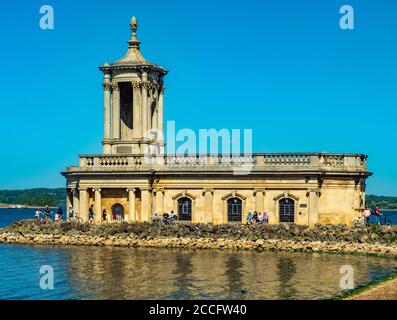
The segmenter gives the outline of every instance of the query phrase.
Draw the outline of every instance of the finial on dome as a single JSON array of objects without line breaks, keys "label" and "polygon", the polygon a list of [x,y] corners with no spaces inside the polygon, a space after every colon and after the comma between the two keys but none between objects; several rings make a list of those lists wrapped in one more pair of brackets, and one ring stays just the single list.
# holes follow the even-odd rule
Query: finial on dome
[{"label": "finial on dome", "polygon": [[134,16],[133,16],[130,22],[130,26],[132,31],[132,36],[130,41],[128,42],[130,47],[138,48],[139,49],[140,42],[137,38],[136,32],[138,27],[138,22],[136,17]]},{"label": "finial on dome", "polygon": [[130,22],[130,24],[132,32],[136,32],[137,28],[138,28],[138,24],[137,19],[135,16],[133,16]]}]

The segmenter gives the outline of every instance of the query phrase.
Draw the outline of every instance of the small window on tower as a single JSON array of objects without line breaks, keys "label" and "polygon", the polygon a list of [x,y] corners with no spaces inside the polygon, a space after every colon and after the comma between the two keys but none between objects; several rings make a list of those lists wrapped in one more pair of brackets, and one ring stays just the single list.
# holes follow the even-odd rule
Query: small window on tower
[{"label": "small window on tower", "polygon": [[121,82],[120,84],[119,82],[120,90],[120,113],[122,122],[129,128],[132,129],[133,127],[133,94],[132,87],[131,83],[127,82]]}]

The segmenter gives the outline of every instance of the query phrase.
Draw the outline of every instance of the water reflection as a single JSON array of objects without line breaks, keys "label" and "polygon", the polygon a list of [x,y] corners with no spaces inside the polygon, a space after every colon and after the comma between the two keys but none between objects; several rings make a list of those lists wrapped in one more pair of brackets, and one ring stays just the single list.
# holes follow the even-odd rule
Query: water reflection
[{"label": "water reflection", "polygon": [[290,299],[296,296],[297,292],[294,287],[294,282],[290,280],[292,280],[296,273],[296,266],[294,262],[291,258],[282,257],[278,259],[277,268],[277,273],[279,280],[279,295],[286,299]]},{"label": "water reflection", "polygon": [[175,288],[174,293],[177,298],[191,298],[191,294],[190,294],[193,290],[193,284],[191,280],[191,275],[193,271],[192,259],[193,253],[187,252],[189,253],[181,253],[176,255],[175,260],[175,267],[173,273],[175,279],[174,284]]},{"label": "water reflection", "polygon": [[243,264],[241,256],[234,255],[230,255],[225,258],[225,264],[224,275],[227,280],[226,285],[228,294],[231,299],[242,299],[244,294],[246,293],[246,290],[243,290]]},{"label": "water reflection", "polygon": [[[93,299],[271,299],[312,299],[327,298],[339,293],[340,266],[347,264],[353,266],[356,285],[361,285],[397,269],[397,260],[360,256],[288,253],[282,252],[193,251],[157,249],[143,249],[100,247],[37,247],[0,245],[0,278],[3,280],[0,285],[0,298]],[[56,290],[44,292],[37,288],[38,268],[46,263],[55,267]]]}]

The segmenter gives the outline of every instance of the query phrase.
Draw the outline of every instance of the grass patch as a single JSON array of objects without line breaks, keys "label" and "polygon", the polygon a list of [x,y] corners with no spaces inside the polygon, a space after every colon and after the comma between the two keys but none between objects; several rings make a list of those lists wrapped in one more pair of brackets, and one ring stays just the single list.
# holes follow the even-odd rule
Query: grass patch
[{"label": "grass patch", "polygon": [[383,278],[372,281],[368,284],[359,286],[351,290],[345,292],[338,296],[332,299],[339,300],[347,300],[348,298],[356,296],[360,294],[368,291],[382,284],[395,279],[397,278],[397,271],[396,271],[383,277]]}]

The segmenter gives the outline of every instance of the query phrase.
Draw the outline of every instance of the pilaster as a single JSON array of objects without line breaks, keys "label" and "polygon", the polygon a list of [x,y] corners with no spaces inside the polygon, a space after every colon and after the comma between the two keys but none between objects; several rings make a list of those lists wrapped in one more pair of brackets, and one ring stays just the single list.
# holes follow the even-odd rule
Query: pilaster
[{"label": "pilaster", "polygon": [[315,188],[316,189],[308,189],[307,193],[309,205],[309,209],[308,222],[309,227],[312,227],[319,222],[319,198],[321,193],[320,190]]},{"label": "pilaster", "polygon": [[152,210],[152,202],[151,196],[152,194],[150,189],[148,188],[141,188],[141,222],[148,222],[151,220]]}]

